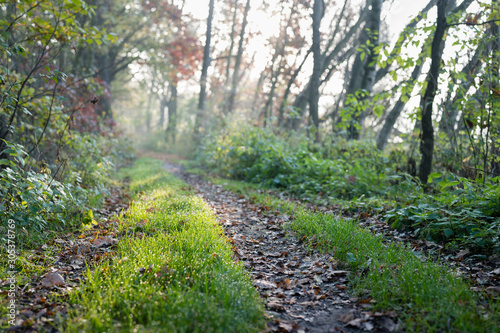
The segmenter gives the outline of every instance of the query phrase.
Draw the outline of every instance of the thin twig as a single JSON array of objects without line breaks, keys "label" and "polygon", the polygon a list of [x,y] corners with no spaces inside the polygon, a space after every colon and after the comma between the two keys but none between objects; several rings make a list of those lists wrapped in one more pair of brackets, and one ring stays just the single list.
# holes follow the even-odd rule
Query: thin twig
[{"label": "thin twig", "polygon": [[493,23],[500,22],[500,19],[493,19],[495,20],[491,20],[483,22],[477,23],[465,22],[451,23],[447,24],[447,27],[462,25],[473,26],[479,26],[488,24]]}]

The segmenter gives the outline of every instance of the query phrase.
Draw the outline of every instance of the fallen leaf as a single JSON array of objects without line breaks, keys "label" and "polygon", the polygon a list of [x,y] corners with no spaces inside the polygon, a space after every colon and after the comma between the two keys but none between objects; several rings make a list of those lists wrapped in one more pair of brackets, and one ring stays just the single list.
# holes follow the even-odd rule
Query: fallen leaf
[{"label": "fallen leaf", "polygon": [[363,319],[359,318],[355,319],[354,319],[350,321],[345,325],[348,326],[352,326],[350,327],[360,328],[363,321]]},{"label": "fallen leaf", "polygon": [[500,287],[495,286],[491,286],[487,288],[486,287],[486,292],[491,295],[496,296],[500,296]]},{"label": "fallen leaf", "polygon": [[383,326],[386,330],[390,332],[394,332],[397,328],[397,326],[395,322],[391,319],[387,317],[385,317],[383,322]]},{"label": "fallen leaf", "polygon": [[354,316],[352,312],[350,312],[342,314],[337,317],[337,320],[344,323],[347,323],[351,321],[353,317]]},{"label": "fallen leaf", "polygon": [[264,280],[255,280],[254,283],[257,286],[262,289],[272,289],[277,288],[277,285],[273,282],[268,281]]},{"label": "fallen leaf", "polygon": [[463,259],[463,257],[467,255],[467,253],[468,255],[470,251],[467,249],[459,251],[457,255],[456,256],[457,259]]},{"label": "fallen leaf", "polygon": [[290,322],[280,321],[279,326],[279,328],[285,332],[292,332],[294,330],[294,326],[293,323]]},{"label": "fallen leaf", "polygon": [[371,331],[375,328],[374,327],[373,323],[369,321],[366,321],[362,323],[361,328],[362,329],[366,331]]},{"label": "fallen leaf", "polygon": [[56,272],[49,272],[41,281],[42,286],[46,288],[50,288],[56,286],[64,286],[65,284],[64,278],[58,273]]},{"label": "fallen leaf", "polygon": [[94,240],[93,245],[91,246],[98,248],[113,245],[116,243],[116,240],[111,237],[107,236],[103,236],[105,237],[100,237]]},{"label": "fallen leaf", "polygon": [[277,301],[276,300],[272,300],[272,301],[267,302],[267,306],[270,310],[277,311],[285,311],[285,309],[283,305]]}]

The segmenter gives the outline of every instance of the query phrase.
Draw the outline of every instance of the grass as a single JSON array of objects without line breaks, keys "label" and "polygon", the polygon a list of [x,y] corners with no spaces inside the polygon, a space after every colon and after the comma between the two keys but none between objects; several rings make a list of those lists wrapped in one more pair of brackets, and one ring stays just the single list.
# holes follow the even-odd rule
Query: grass
[{"label": "grass", "polygon": [[162,161],[150,159],[140,159],[134,166],[122,171],[122,177],[131,177],[130,188],[134,195],[134,200],[128,211],[121,219],[121,233],[125,235],[118,242],[117,255],[109,261],[100,263],[93,271],[88,270],[86,286],[71,294],[71,303],[76,304],[70,314],[70,323],[63,331],[74,332],[83,331],[94,332],[252,332],[264,329],[263,305],[248,275],[241,266],[232,260],[233,251],[208,204],[191,192],[186,184],[164,171]]},{"label": "grass", "polygon": [[242,182],[223,179],[213,179],[213,181],[233,191],[250,197],[253,201],[292,216],[291,221],[286,228],[319,250],[331,253],[344,265],[355,271],[351,278],[351,284],[354,293],[376,301],[374,309],[385,310],[397,310],[404,322],[406,331],[425,332],[500,332],[500,303],[496,300],[488,300],[485,295],[480,295],[471,291],[470,287],[457,273],[445,265],[414,253],[409,247],[395,243],[388,245],[369,231],[361,228],[351,220],[327,213],[313,212],[298,204],[276,198],[257,190],[258,186]]}]

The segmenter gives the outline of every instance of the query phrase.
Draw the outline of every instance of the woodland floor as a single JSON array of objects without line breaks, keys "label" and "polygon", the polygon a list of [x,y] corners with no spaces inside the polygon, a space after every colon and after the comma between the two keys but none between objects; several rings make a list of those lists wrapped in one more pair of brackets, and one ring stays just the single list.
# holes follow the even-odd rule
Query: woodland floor
[{"label": "woodland floor", "polygon": [[[396,331],[400,326],[397,312],[374,312],[369,298],[353,297],[349,295],[348,279],[350,272],[339,267],[335,259],[329,255],[310,249],[293,235],[285,233],[283,226],[289,221],[290,217],[261,205],[256,205],[246,198],[226,190],[220,185],[213,184],[203,177],[185,172],[183,168],[171,162],[180,157],[166,154],[146,154],[164,160],[165,168],[190,185],[196,193],[210,204],[224,228],[226,235],[234,245],[234,259],[240,261],[253,277],[255,285],[266,303],[267,332],[325,332]],[[45,277],[35,273],[21,286],[18,324],[9,330],[18,332],[57,331],[58,322],[64,319],[68,306],[65,295],[83,282],[86,264],[90,266],[113,255],[114,245],[121,234],[116,233],[116,220],[111,216],[127,208],[128,199],[121,188],[115,188],[100,213],[103,218],[98,226],[84,233],[77,232],[61,235],[48,245],[32,251],[30,258],[33,262],[44,262],[51,270]],[[497,257],[483,263],[463,261],[464,252],[457,254],[449,254],[448,259],[466,273],[476,289],[485,284],[494,287],[494,292],[498,291],[500,271],[494,272]],[[367,219],[361,224],[386,238],[397,238],[412,243],[426,253],[439,245],[418,240],[390,230],[387,225]]]}]

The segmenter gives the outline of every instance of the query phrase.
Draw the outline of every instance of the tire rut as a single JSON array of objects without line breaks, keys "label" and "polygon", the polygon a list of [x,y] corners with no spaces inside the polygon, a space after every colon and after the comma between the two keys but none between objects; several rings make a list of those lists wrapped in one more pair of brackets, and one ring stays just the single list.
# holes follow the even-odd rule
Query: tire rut
[{"label": "tire rut", "polygon": [[338,268],[336,260],[330,255],[313,251],[302,244],[293,236],[285,233],[283,225],[290,222],[291,217],[270,210],[266,207],[253,204],[246,199],[207,181],[200,176],[186,173],[179,166],[165,162],[165,169],[173,173],[194,188],[199,196],[209,203],[217,215],[227,237],[234,246],[234,257],[241,262],[254,279],[254,285],[258,289],[266,304],[267,332],[350,332],[373,331],[392,331],[398,328],[390,315],[368,311],[372,305],[367,301],[350,297],[347,292],[347,283],[349,272]]}]

